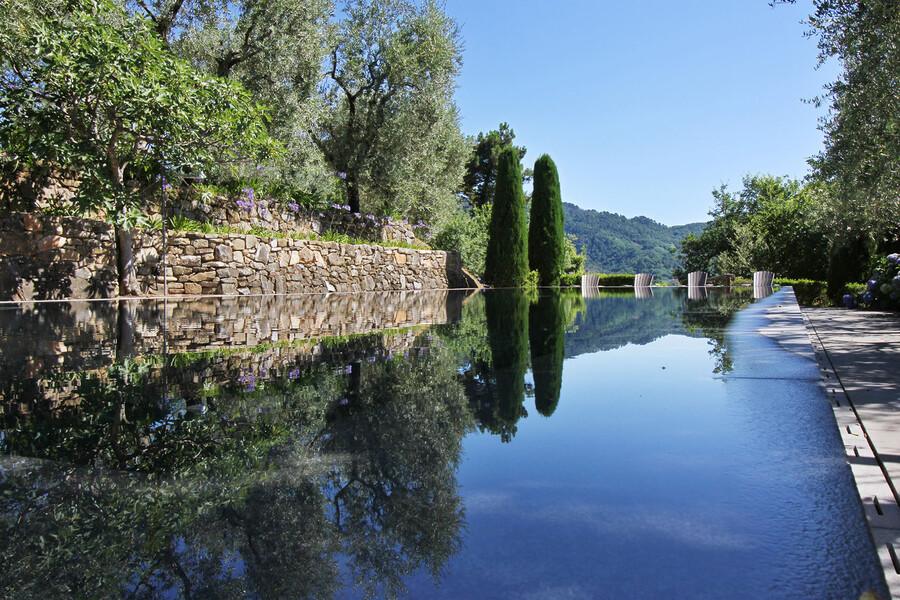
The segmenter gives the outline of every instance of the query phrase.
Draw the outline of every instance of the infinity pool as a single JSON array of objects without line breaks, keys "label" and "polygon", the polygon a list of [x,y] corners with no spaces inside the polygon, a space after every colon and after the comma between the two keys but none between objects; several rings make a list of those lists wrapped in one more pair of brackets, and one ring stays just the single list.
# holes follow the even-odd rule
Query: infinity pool
[{"label": "infinity pool", "polygon": [[783,291],[754,302],[752,290],[720,290],[698,295],[679,288],[641,291],[608,289],[583,297],[580,293],[449,292],[241,298],[192,301],[0,305],[0,596],[7,598],[349,598],[408,596],[414,598],[856,598],[868,588],[888,596],[843,449],[813,362],[756,333],[769,307],[786,300]]}]

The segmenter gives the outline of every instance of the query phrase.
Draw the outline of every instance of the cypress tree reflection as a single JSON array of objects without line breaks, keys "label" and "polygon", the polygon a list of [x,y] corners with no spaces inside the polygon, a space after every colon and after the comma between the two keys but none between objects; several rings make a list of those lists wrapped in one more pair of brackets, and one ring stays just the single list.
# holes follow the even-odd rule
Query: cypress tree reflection
[{"label": "cypress tree reflection", "polygon": [[529,322],[529,336],[534,386],[535,405],[538,412],[545,417],[551,416],[558,406],[562,382],[563,363],[565,356],[565,334],[567,323],[567,316],[560,291],[554,288],[549,291],[542,293],[530,307]]},{"label": "cypress tree reflection", "polygon": [[508,442],[516,435],[518,419],[528,416],[524,406],[524,378],[527,370],[528,352],[528,299],[520,290],[495,290],[485,296],[485,306],[488,340],[491,351],[491,363],[492,395],[497,407],[487,422],[481,412],[483,426],[493,433],[499,434],[504,442]]}]

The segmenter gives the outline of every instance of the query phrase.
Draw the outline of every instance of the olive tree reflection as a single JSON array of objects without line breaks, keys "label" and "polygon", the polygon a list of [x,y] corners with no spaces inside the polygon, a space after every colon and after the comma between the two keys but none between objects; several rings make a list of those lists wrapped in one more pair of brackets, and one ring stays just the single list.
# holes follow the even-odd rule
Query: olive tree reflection
[{"label": "olive tree reflection", "polygon": [[0,440],[5,457],[0,465],[0,596],[22,598],[328,598],[349,583],[389,597],[403,593],[403,578],[421,567],[436,577],[459,547],[464,515],[455,477],[463,435],[472,423],[454,364],[423,338],[423,342],[406,358],[353,364],[354,377],[332,365],[286,365],[284,374],[249,386],[234,373],[234,385],[222,386],[205,411],[185,410],[185,403],[159,389],[159,370],[154,362],[124,361],[101,375],[85,375],[78,392],[83,403],[80,415],[66,422],[18,427]]}]

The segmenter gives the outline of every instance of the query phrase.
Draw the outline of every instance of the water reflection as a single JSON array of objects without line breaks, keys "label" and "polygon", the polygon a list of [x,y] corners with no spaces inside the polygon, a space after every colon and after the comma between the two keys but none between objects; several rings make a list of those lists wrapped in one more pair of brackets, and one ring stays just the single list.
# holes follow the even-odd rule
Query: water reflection
[{"label": "water reflection", "polygon": [[244,299],[212,302],[28,305],[0,312],[0,405],[3,411],[0,472],[0,526],[2,533],[0,591],[4,597],[116,597],[329,598],[354,585],[368,596],[402,596],[408,576],[423,571],[439,583],[451,558],[461,551],[466,527],[464,504],[456,478],[466,433],[480,430],[512,443],[521,420],[528,417],[526,381],[530,366],[535,412],[550,418],[559,407],[565,357],[649,341],[672,332],[709,338],[724,370],[729,365],[722,330],[730,317],[751,299],[718,294],[701,303],[678,289],[641,301],[629,290],[599,291],[595,299],[551,290],[532,296],[508,291],[466,296],[448,293]]}]

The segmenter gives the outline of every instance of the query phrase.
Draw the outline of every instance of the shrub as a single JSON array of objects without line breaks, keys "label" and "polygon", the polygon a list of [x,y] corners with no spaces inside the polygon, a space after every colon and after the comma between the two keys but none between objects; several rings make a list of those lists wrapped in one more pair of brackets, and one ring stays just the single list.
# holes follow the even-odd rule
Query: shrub
[{"label": "shrub", "polygon": [[799,304],[810,306],[830,306],[832,303],[827,294],[827,282],[807,279],[793,279],[779,278],[774,280],[774,284],[780,286],[791,286],[793,289]]},{"label": "shrub", "polygon": [[635,275],[633,274],[598,274],[599,278],[598,286],[633,286]]},{"label": "shrub", "polygon": [[894,253],[880,259],[877,263],[871,276],[861,290],[858,286],[855,292],[846,293],[843,297],[843,301],[846,306],[853,307],[877,308],[891,310],[900,310],[900,254]]}]

